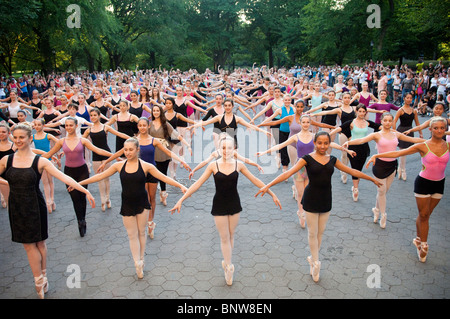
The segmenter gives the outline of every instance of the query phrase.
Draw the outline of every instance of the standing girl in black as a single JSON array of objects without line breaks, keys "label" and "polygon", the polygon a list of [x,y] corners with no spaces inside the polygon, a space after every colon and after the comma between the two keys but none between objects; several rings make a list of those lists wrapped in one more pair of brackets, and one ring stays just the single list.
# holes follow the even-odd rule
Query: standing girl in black
[{"label": "standing girl in black", "polygon": [[13,128],[12,133],[17,149],[16,153],[3,157],[0,161],[0,173],[8,182],[11,192],[8,200],[8,204],[12,241],[22,243],[27,255],[34,278],[36,291],[42,300],[49,287],[46,273],[47,249],[45,241],[48,237],[47,210],[45,200],[39,188],[40,180],[43,171],[69,185],[85,195],[93,208],[96,203],[89,191],[81,186],[71,178],[56,169],[52,163],[46,159],[36,155],[31,148],[32,141],[31,126],[20,124]]},{"label": "standing girl in black", "polygon": [[307,260],[310,265],[310,274],[315,282],[319,281],[319,276],[321,263],[319,260],[319,252],[323,234],[325,230],[332,206],[332,190],[331,179],[335,167],[353,176],[366,179],[371,181],[379,187],[382,184],[374,178],[367,175],[357,170],[349,168],[332,155],[328,155],[328,151],[331,141],[330,135],[326,132],[317,132],[314,138],[315,151],[302,157],[292,168],[280,175],[264,187],[260,189],[256,196],[261,193],[263,195],[273,186],[285,180],[305,167],[309,178],[309,183],[305,188],[302,200],[303,208],[306,213],[306,222],[308,230],[308,241],[311,253]]},{"label": "standing girl in black", "polygon": [[[130,96],[131,101],[129,109],[129,113],[135,115],[138,119],[141,118],[144,110],[150,114],[151,114],[151,111],[149,107],[143,103],[139,101],[139,93],[136,91],[131,91]],[[137,122],[132,124],[134,134],[136,135],[138,133]]]},{"label": "standing girl in black", "polygon": [[[136,123],[136,128],[139,120],[137,116],[130,113],[129,110],[129,103],[126,99],[121,99],[119,106],[120,112],[112,116],[110,120],[107,123],[110,127],[112,124],[117,123],[117,131],[121,133],[125,134],[129,136],[134,136],[135,134],[133,127]],[[118,136],[116,138],[116,143],[115,150],[116,152],[122,149],[125,139]]]},{"label": "standing girl in black", "polygon": [[[167,97],[165,100],[164,114],[167,121],[178,134],[177,138],[173,138],[171,135],[170,141],[170,145],[169,149],[171,149],[175,154],[179,154],[182,147],[181,142],[184,140],[185,145],[191,146],[189,144],[180,133],[177,126],[179,121],[183,121],[191,124],[195,124],[194,120],[189,119],[181,114],[174,111],[175,100],[171,97]],[[178,164],[174,161],[170,161],[168,169],[170,178],[176,179],[176,173]],[[192,150],[190,150],[191,156],[192,154]]]},{"label": "standing girl in black", "polygon": [[87,185],[91,183],[100,181],[111,176],[116,173],[120,173],[120,179],[122,187],[122,201],[120,213],[129,238],[129,242],[132,255],[135,265],[137,275],[139,279],[143,278],[144,261],[146,242],[146,229],[149,212],[151,208],[146,189],[147,175],[150,175],[171,185],[179,188],[185,193],[186,187],[171,179],[158,171],[155,166],[139,159],[139,154],[140,148],[138,140],[134,137],[125,141],[123,150],[127,161],[116,162],[105,171],[92,177],[82,181],[80,185]]},{"label": "standing girl in black", "polygon": [[[106,151],[111,152],[107,142],[107,134],[111,133],[117,136],[126,140],[131,137],[123,133],[117,131],[110,126],[100,123],[100,117],[101,113],[99,109],[93,108],[90,112],[90,117],[93,125],[86,130],[83,135],[84,139],[90,137],[93,145],[97,147]],[[105,211],[105,208],[111,208],[110,193],[110,182],[108,178],[98,182],[102,205],[101,206],[102,211]],[[92,159],[94,173],[101,165],[107,158],[107,157],[94,153]],[[108,164],[107,168],[110,166]]]},{"label": "standing girl in black", "polygon": [[[417,110],[411,106],[413,98],[412,93],[407,93],[404,98],[404,104],[397,112],[394,119],[393,125],[394,129],[398,120],[401,120],[397,128],[397,131],[402,133],[406,131],[411,129],[413,121],[415,122],[416,126],[420,126]],[[406,156],[401,156],[400,158],[398,170],[399,172],[399,178],[406,180]],[[398,149],[406,149],[414,144],[404,141],[399,141]],[[419,130],[419,137],[423,138],[422,130]],[[414,138],[414,133],[411,133],[407,135]]]},{"label": "standing girl in black", "polygon": [[[218,160],[209,164],[202,176],[191,186],[183,196],[169,212],[180,212],[182,203],[194,193],[213,175],[216,188],[216,194],[214,195],[211,213],[214,217],[215,224],[220,236],[221,242],[221,249],[223,257],[222,266],[224,270],[225,278],[227,285],[231,285],[233,279],[234,267],[232,263],[232,252],[234,245],[234,235],[240,216],[242,209],[238,192],[237,187],[238,178],[241,172],[245,176],[257,187],[261,187],[265,184],[250,173],[246,166],[242,162],[237,162],[234,158],[234,149],[235,151],[234,139],[230,137],[225,137],[219,141],[219,147],[222,151],[222,157]],[[281,209],[281,205],[276,195],[269,190],[269,193],[272,197],[276,205]]]}]

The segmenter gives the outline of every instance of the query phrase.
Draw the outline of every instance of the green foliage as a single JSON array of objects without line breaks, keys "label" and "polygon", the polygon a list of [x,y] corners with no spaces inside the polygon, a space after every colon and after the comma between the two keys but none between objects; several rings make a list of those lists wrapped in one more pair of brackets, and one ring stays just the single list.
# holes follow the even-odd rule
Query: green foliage
[{"label": "green foliage", "polygon": [[[255,62],[259,65],[278,66],[288,65],[357,63],[371,59],[382,60],[416,59],[422,54],[426,59],[449,58],[450,22],[448,11],[449,0],[218,0],[80,0],[75,2],[68,0],[28,0],[24,6],[12,1],[0,0],[0,68],[8,74],[36,69],[45,72],[87,69],[91,71],[121,67],[122,69],[171,67],[182,69],[194,68],[198,70],[250,66]],[[65,9],[72,3],[78,4],[81,9],[81,28],[69,28],[66,21],[70,14]],[[381,28],[369,28],[366,23],[369,14],[366,10],[369,4],[377,4],[381,10]]]}]

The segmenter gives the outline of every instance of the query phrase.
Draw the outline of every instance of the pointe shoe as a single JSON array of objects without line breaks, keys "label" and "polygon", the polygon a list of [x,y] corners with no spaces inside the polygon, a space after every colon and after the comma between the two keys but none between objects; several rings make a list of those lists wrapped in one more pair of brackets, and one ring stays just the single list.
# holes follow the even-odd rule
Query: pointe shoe
[{"label": "pointe shoe", "polygon": [[143,279],[144,275],[144,264],[143,260],[139,260],[140,261],[136,262],[135,263],[136,272],[138,279]]},{"label": "pointe shoe", "polygon": [[346,184],[347,182],[347,174],[341,174],[341,179],[342,183]]},{"label": "pointe shoe", "polygon": [[108,209],[111,209],[111,201],[109,200],[107,200],[106,204]]},{"label": "pointe shoe", "polygon": [[101,206],[102,213],[103,212],[105,212],[106,208],[106,203],[102,203]]},{"label": "pointe shoe", "polygon": [[358,199],[359,193],[358,188],[356,188],[352,186],[352,195],[353,201],[356,201],[354,202],[358,201]]},{"label": "pointe shoe", "polygon": [[426,260],[428,252],[428,246],[427,242],[422,242],[421,244],[421,248],[419,256],[420,263],[421,262],[423,263],[427,261]]},{"label": "pointe shoe", "polygon": [[382,213],[381,215],[380,222],[380,226],[383,230],[386,227],[387,215],[386,213]]},{"label": "pointe shoe", "polygon": [[52,203],[50,202],[46,202],[47,210],[50,215],[52,212]]},{"label": "pointe shoe", "polygon": [[373,218],[374,223],[377,223],[379,216],[379,209],[375,207],[373,208],[372,209],[373,214],[374,216],[374,220]]},{"label": "pointe shoe", "polygon": [[54,201],[52,201],[52,210],[55,211],[56,209],[56,205]]},{"label": "pointe shoe", "polygon": [[168,196],[168,193],[166,191],[162,191],[160,194],[160,202],[165,206],[167,206],[167,202],[166,200]]},{"label": "pointe shoe", "polygon": [[312,256],[308,256],[307,259],[307,260],[310,266],[310,274],[312,277],[313,271],[313,265]]},{"label": "pointe shoe", "polygon": [[44,269],[43,271],[42,269],[42,274],[44,278],[44,293],[47,293],[49,288],[48,280],[46,272],[46,269]]},{"label": "pointe shoe", "polygon": [[36,293],[37,291],[38,296],[40,299],[44,299],[45,298],[45,294],[44,290],[45,282],[44,276],[42,274],[38,277],[34,277],[35,283]]},{"label": "pointe shoe", "polygon": [[156,226],[156,223],[152,221],[149,221],[148,224],[148,234],[151,239],[155,238],[154,237],[154,230]]},{"label": "pointe shoe", "polygon": [[417,253],[419,260],[419,261],[424,263],[426,261],[428,250],[428,244],[425,242],[421,242],[421,238],[417,237],[413,239],[413,243],[416,247],[417,249]]},{"label": "pointe shoe", "polygon": [[406,170],[402,170],[401,176],[402,180],[406,181],[407,177],[406,172]]},{"label": "pointe shoe", "polygon": [[292,190],[293,198],[296,200],[298,200],[298,195],[297,190],[295,186],[296,185],[292,185]]},{"label": "pointe shoe", "polygon": [[300,212],[298,209],[297,214],[297,215],[299,219],[299,223],[301,227],[301,228],[305,228],[305,213],[304,211]]},{"label": "pointe shoe", "polygon": [[231,286],[233,281],[234,268],[234,264],[226,265],[224,259],[222,262],[222,266],[224,270],[225,280],[228,286]]},{"label": "pointe shoe", "polygon": [[320,271],[321,263],[320,261],[316,261],[312,263],[314,264],[313,265],[312,276],[314,282],[318,282],[319,281]]}]

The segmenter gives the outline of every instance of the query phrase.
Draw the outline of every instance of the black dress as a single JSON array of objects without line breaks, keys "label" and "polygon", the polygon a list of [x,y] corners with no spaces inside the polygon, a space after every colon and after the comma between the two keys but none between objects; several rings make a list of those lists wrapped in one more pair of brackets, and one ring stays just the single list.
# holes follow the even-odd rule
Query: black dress
[{"label": "black dress", "polygon": [[151,206],[148,200],[148,195],[145,187],[146,181],[146,175],[142,168],[140,159],[138,161],[138,168],[136,172],[130,173],[126,172],[126,166],[128,161],[125,162],[120,172],[120,179],[122,187],[122,203],[120,213],[123,216],[135,216],[141,213],[146,209],[151,209]]},{"label": "black dress", "polygon": [[47,209],[45,200],[39,186],[41,175],[38,170],[38,166],[39,156],[36,155],[30,168],[19,168],[13,167],[13,161],[15,153],[8,156],[6,169],[2,177],[9,182],[10,192],[8,202],[8,210],[12,237],[12,241],[20,243],[34,243],[48,239]]},{"label": "black dress", "polygon": [[332,205],[332,191],[331,178],[334,172],[334,168],[337,158],[331,155],[329,161],[324,165],[315,160],[310,154],[301,157],[306,161],[306,169],[309,179],[309,183],[305,189],[302,200],[302,204],[305,211],[312,213],[323,213],[331,211]]},{"label": "black dress", "polygon": [[227,175],[219,171],[219,167],[217,161],[216,162],[217,170],[216,174],[213,175],[216,189],[216,192],[214,196],[213,201],[211,213],[214,216],[221,216],[232,215],[238,213],[242,211],[239,195],[237,191],[237,185],[239,174],[237,171],[237,161],[235,170],[231,173]]}]

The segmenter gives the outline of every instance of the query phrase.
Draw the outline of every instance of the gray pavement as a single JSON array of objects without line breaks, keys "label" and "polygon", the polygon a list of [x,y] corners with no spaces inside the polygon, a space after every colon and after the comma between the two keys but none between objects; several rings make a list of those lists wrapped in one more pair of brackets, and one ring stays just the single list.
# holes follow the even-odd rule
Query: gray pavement
[{"label": "gray pavement", "polygon": [[[353,202],[351,196],[351,180],[346,184],[341,183],[338,170],[333,176],[333,207],[320,250],[322,265],[319,282],[315,284],[309,274],[307,230],[300,227],[296,213],[297,207],[291,191],[292,182],[282,183],[273,188],[284,206],[281,211],[276,208],[270,196],[254,198],[257,188],[241,174],[238,185],[243,209],[236,234],[233,260],[235,270],[233,286],[225,285],[221,261],[220,241],[210,212],[215,182],[210,178],[193,197],[185,201],[181,213],[172,215],[168,211],[181,196],[180,190],[169,187],[168,207],[157,204],[155,238],[147,241],[145,276],[141,281],[137,278],[128,243],[127,235],[119,212],[121,187],[118,175],[112,176],[112,209],[102,212],[97,184],[88,186],[97,201],[96,209],[87,208],[87,235],[83,238],[79,237],[75,216],[70,198],[61,182],[55,181],[56,211],[49,215],[48,264],[47,268],[50,287],[46,299],[138,299],[145,298],[168,299],[293,299],[322,298],[339,299],[362,298],[450,298],[450,246],[449,242],[450,178],[446,182],[446,193],[431,217],[429,240],[430,251],[426,263],[419,262],[412,240],[415,236],[416,203],[413,194],[414,179],[420,170],[420,156],[416,154],[407,158],[407,181],[395,180],[388,194],[388,220],[386,230],[372,222],[372,208],[375,202],[376,190],[373,184],[363,179],[360,183],[360,197],[358,202]],[[11,241],[7,209],[0,209],[0,299],[22,298],[37,299],[33,279],[23,246]],[[267,184],[277,175],[260,173],[250,165],[250,171]],[[187,172],[178,168],[177,179],[188,186]],[[371,143],[372,154],[376,151]],[[202,169],[194,178],[199,178]],[[80,279],[78,288],[76,278]]]}]

